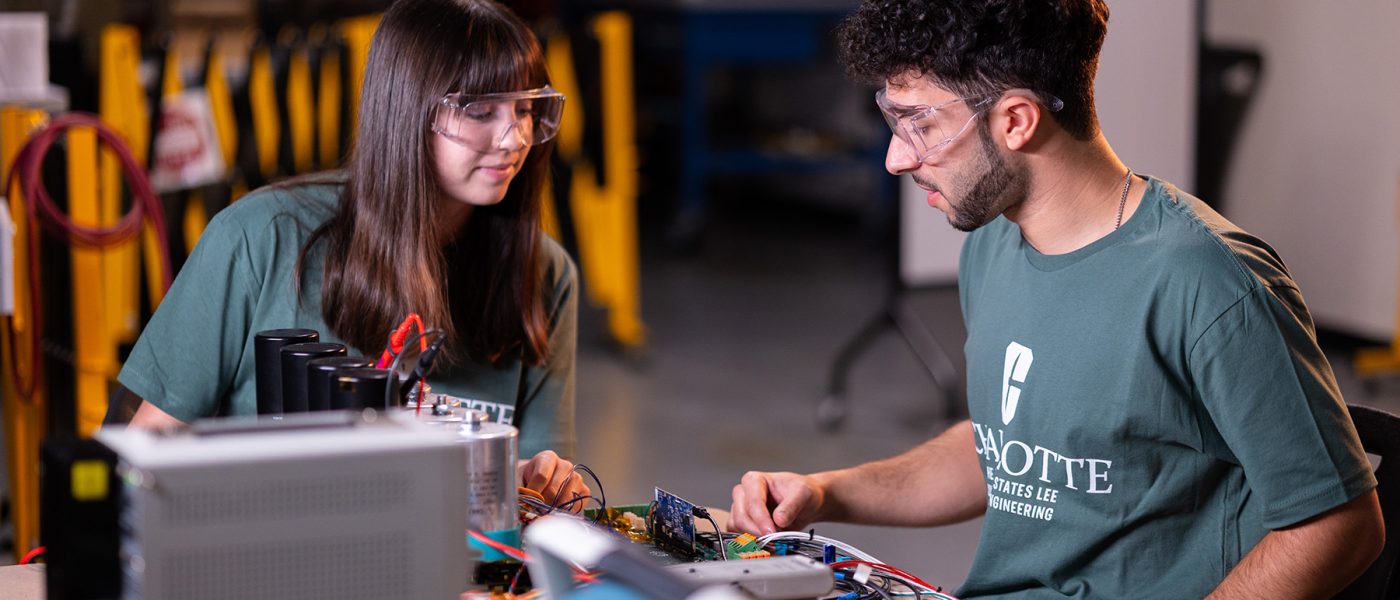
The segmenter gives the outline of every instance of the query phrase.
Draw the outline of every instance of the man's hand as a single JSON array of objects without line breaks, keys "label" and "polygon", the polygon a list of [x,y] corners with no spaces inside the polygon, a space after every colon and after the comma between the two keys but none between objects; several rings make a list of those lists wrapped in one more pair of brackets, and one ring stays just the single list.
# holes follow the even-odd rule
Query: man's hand
[{"label": "man's hand", "polygon": [[733,501],[728,527],[731,531],[741,531],[761,535],[772,533],[776,531],[800,529],[818,519],[826,494],[822,484],[817,478],[788,472],[770,473],[750,471],[744,475],[740,483],[733,488],[732,495]]},{"label": "man's hand", "polygon": [[[547,450],[541,452],[528,460],[519,462],[517,470],[520,485],[539,492],[546,501],[556,506],[587,496],[591,493],[579,473],[573,471],[574,467],[573,463],[558,456],[555,452]],[[580,512],[587,503],[580,501],[569,505],[570,512]]]}]

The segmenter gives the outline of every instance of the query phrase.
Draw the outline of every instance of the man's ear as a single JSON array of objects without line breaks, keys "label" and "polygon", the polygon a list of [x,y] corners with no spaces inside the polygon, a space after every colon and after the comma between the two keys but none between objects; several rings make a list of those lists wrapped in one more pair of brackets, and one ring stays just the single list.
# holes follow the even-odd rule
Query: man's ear
[{"label": "man's ear", "polygon": [[993,131],[999,132],[1008,150],[1017,151],[1030,143],[1042,125],[1041,119],[1045,116],[1043,108],[1032,95],[1011,91],[1000,100],[990,116]]}]

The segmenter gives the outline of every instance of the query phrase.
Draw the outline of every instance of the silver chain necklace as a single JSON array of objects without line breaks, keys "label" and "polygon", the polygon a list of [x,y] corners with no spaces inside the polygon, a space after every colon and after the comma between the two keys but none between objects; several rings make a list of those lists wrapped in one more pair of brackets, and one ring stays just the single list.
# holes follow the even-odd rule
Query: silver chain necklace
[{"label": "silver chain necklace", "polygon": [[1114,230],[1120,229],[1122,223],[1123,215],[1133,173],[1129,168],[1124,180]]}]

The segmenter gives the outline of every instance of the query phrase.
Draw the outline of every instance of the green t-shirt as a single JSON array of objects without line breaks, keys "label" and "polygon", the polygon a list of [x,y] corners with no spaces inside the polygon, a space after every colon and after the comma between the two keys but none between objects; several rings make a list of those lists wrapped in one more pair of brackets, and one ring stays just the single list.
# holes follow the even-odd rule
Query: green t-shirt
[{"label": "green t-shirt", "polygon": [[[243,198],[215,215],[131,352],[118,381],[142,398],[184,422],[207,416],[257,414],[253,334],[269,329],[306,328],[320,331],[322,341],[343,343],[323,321],[320,297],[324,258],[321,243],[308,255],[299,303],[295,286],[296,258],[311,232],[332,217],[342,187],[338,185],[306,185],[293,190],[264,189]],[[520,425],[519,451],[523,458],[548,448],[570,457],[575,448],[574,363],[576,346],[577,270],[563,248],[546,236],[540,236],[550,320],[550,357],[544,365],[530,367],[517,358],[498,366],[461,359],[452,365],[440,365],[427,379],[434,391],[466,399],[501,422]],[[352,349],[350,353],[377,356],[381,348]]]},{"label": "green t-shirt", "polygon": [[969,336],[966,344],[969,408],[989,502],[974,562],[959,598],[1199,598],[1207,595],[1269,530],[1293,524],[1342,504],[1374,487],[1375,481],[1297,287],[1274,251],[1188,194],[1151,177],[1141,207],[1120,229],[1077,251],[1061,255],[1042,255],[1022,239],[1018,226],[1002,217],[970,235],[961,257],[960,294]]}]

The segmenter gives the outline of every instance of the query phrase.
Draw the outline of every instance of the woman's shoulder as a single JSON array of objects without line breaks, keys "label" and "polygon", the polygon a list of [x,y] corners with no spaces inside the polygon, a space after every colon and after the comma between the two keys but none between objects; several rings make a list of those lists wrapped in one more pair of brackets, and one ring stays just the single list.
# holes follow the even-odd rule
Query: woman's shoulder
[{"label": "woman's shoulder", "polygon": [[577,268],[572,258],[559,242],[548,235],[540,235],[538,245],[546,280],[554,283],[556,288],[573,284],[577,279]]},{"label": "woman's shoulder", "polygon": [[341,183],[330,180],[312,180],[269,186],[257,189],[237,200],[217,213],[210,223],[209,228],[216,231],[240,231],[249,237],[255,238],[290,228],[297,230],[311,231],[322,225],[334,215],[343,187]]}]

